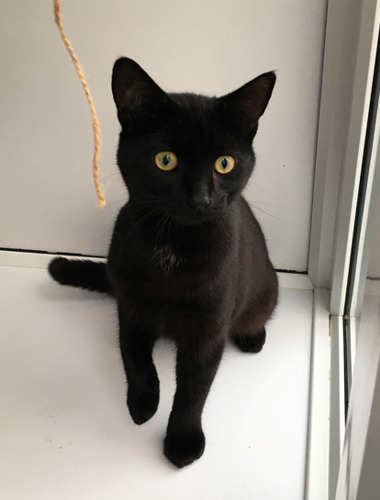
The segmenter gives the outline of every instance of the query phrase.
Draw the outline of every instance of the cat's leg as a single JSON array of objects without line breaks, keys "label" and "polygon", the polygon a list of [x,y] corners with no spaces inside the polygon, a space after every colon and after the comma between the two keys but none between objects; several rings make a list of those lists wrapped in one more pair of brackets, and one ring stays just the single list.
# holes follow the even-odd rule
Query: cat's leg
[{"label": "cat's leg", "polygon": [[261,351],[264,345],[266,337],[266,331],[263,327],[259,332],[249,335],[240,334],[235,334],[232,336],[235,344],[242,352],[257,353]]},{"label": "cat's leg", "polygon": [[128,384],[127,403],[133,421],[137,424],[142,424],[151,418],[155,413],[157,409],[159,401],[159,382],[154,364],[152,358],[152,351],[156,337],[155,333],[149,328],[136,324],[128,318],[128,316],[119,304],[118,310],[119,314],[120,340],[120,347]]},{"label": "cat's leg", "polygon": [[249,353],[257,353],[261,351],[265,343],[266,337],[266,333],[265,326],[273,311],[277,300],[277,288],[273,287],[265,296],[258,299],[251,303],[235,322],[230,335],[234,343],[241,351]]},{"label": "cat's leg", "polygon": [[203,454],[205,446],[205,437],[202,429],[201,418],[204,405],[221,359],[224,348],[224,337],[210,340],[193,339],[177,345],[177,357],[176,376],[177,386],[172,411],[169,419],[164,446],[165,455],[176,467],[182,467],[191,463]]}]

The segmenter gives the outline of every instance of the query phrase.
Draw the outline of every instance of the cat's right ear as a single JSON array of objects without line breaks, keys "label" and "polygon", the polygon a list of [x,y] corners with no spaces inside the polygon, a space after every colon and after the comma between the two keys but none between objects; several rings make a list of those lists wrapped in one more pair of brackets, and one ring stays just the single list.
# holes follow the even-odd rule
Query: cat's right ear
[{"label": "cat's right ear", "polygon": [[123,57],[115,62],[112,75],[112,91],[115,103],[117,108],[118,118],[122,127],[131,128],[136,119],[140,120],[152,118],[156,117],[160,111],[169,102],[169,97],[137,63],[131,59]]}]

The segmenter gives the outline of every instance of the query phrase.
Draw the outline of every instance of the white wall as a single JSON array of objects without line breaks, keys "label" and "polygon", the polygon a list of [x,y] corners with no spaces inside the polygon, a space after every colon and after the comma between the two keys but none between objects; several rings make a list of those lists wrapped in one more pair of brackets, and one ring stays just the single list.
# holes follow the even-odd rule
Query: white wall
[{"label": "white wall", "polygon": [[31,0],[24,2],[2,0],[0,7],[0,30],[1,34],[0,127],[1,160],[0,173],[0,247],[69,252],[97,255],[106,254],[115,214],[126,197],[115,162],[118,127],[110,87],[110,74],[114,60],[123,54],[134,58],[167,90],[176,91],[187,90],[218,95],[231,91],[264,71],[277,69],[278,83],[256,139],[257,167],[246,197],[257,206],[256,213],[263,226],[274,263],[277,268],[306,271],[308,247],[325,14],[325,0],[284,0],[280,1],[240,0],[155,1],[151,0],[62,0],[62,9],[66,30],[82,63],[95,99],[102,129],[101,180],[106,189],[107,205],[105,211],[96,207],[91,175],[92,135],[90,117],[84,94],[54,23],[53,1]]}]

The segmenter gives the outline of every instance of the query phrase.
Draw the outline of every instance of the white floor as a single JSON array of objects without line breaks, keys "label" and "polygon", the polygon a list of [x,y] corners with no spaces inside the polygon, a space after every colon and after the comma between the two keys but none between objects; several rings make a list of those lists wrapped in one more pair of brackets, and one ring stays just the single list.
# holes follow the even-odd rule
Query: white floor
[{"label": "white floor", "polygon": [[156,347],[155,358],[161,383],[161,399],[158,411],[151,421],[141,426],[134,425],[125,406],[126,386],[117,341],[117,321],[115,307],[111,299],[74,289],[61,287],[50,280],[44,269],[0,267],[0,498],[6,500],[152,500],[188,500],[302,500],[304,488],[308,402],[312,305],[312,290],[281,289],[279,306],[267,329],[268,337],[264,350],[258,355],[242,354],[231,345],[227,349],[205,409],[204,422],[207,444],[205,453],[199,461],[179,471],[169,464],[162,453],[162,442],[174,390],[174,362],[172,345],[162,342]]}]

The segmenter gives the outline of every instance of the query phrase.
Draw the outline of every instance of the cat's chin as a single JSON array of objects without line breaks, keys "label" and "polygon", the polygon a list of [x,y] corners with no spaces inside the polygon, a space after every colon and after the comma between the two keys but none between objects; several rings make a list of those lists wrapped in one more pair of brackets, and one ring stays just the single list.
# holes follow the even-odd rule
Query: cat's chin
[{"label": "cat's chin", "polygon": [[214,211],[208,213],[204,212],[204,213],[193,214],[183,213],[174,212],[169,214],[172,219],[181,224],[187,226],[201,225],[205,223],[214,221],[223,217],[225,211]]}]

